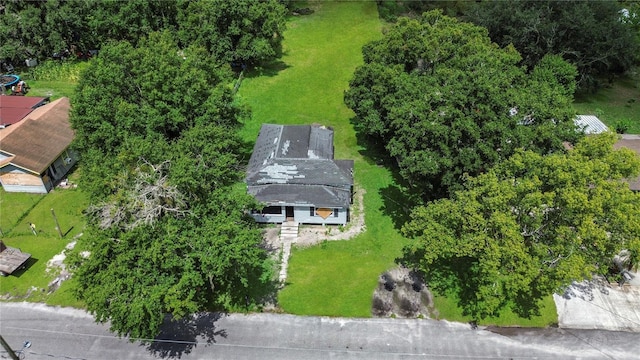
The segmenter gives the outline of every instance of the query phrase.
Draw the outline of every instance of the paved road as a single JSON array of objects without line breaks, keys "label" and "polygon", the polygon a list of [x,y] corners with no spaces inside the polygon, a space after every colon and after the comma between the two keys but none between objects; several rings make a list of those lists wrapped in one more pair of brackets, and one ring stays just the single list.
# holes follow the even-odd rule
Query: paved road
[{"label": "paved road", "polygon": [[[356,319],[313,317],[301,317],[274,314],[228,315],[205,314],[194,320],[169,326],[150,346],[114,337],[104,325],[95,324],[91,316],[82,311],[47,307],[43,305],[22,303],[0,303],[0,334],[16,349],[27,339],[34,345],[26,351],[26,359],[57,359],[74,360],[97,359],[150,359],[169,358],[192,359],[463,359],[638,359],[640,352],[640,338],[637,333],[594,330],[545,329],[539,330],[507,329],[485,329],[471,330],[469,325],[429,320],[373,319]],[[0,358],[8,358],[6,352],[0,352]]]}]

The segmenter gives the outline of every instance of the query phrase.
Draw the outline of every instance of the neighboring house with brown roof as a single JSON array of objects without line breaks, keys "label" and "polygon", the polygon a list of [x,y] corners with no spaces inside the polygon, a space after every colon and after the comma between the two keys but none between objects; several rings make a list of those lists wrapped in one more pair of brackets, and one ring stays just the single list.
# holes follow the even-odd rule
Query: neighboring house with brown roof
[{"label": "neighboring house with brown roof", "polygon": [[30,113],[21,121],[0,131],[0,182],[6,192],[17,192],[46,193],[53,188],[54,184],[63,178],[77,161],[75,154],[68,149],[74,137],[74,133],[69,121],[70,102],[68,98],[61,98],[48,104],[38,107]]},{"label": "neighboring house with brown roof", "polygon": [[259,134],[250,159],[246,179],[248,192],[266,207],[260,212],[253,212],[253,217],[257,222],[270,223],[279,223],[289,220],[310,224],[346,224],[349,220],[349,211],[352,200],[354,160],[334,160],[333,129],[317,125],[285,125],[263,124]]},{"label": "neighboring house with brown roof", "polygon": [[[614,144],[614,148],[617,149],[624,147],[632,150],[640,156],[640,135],[623,134],[620,140]],[[636,191],[640,191],[640,177],[633,179],[628,179],[630,189]]]},{"label": "neighboring house with brown roof", "polygon": [[28,114],[38,107],[47,103],[49,98],[43,97],[17,96],[0,96],[0,130],[14,124],[27,117]]}]

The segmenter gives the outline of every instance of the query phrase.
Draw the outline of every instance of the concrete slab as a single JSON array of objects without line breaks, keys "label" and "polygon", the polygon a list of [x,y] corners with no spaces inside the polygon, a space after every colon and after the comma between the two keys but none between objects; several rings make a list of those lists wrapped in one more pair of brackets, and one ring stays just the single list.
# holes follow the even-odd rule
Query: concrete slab
[{"label": "concrete slab", "polygon": [[627,285],[620,287],[616,285],[608,285],[585,281],[580,283],[573,283],[562,296],[555,294],[554,298],[557,310],[560,328],[595,329],[640,332],[640,286]]}]

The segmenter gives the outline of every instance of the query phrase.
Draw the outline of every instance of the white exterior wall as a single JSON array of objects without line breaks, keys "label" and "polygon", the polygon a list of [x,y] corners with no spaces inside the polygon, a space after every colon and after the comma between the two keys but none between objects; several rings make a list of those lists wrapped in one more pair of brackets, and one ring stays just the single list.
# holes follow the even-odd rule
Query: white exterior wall
[{"label": "white exterior wall", "polygon": [[[337,217],[332,214],[325,219],[318,215],[311,216],[311,211],[309,206],[295,206],[293,210],[294,216],[294,221],[295,221],[301,224],[311,224],[344,225],[348,223],[348,208],[338,208],[338,215]],[[286,221],[286,212],[285,214],[286,207],[282,205],[280,214],[276,214],[266,213],[268,214],[255,213],[251,214],[255,221],[259,223],[281,223]]]},{"label": "white exterior wall", "polygon": [[42,178],[12,165],[9,165],[2,168],[2,172],[0,175],[0,182],[5,191],[10,192],[43,193],[46,194],[48,190]]},{"label": "white exterior wall", "polygon": [[347,217],[348,209],[344,208],[338,208],[338,215],[336,218],[333,214],[325,219],[318,215],[312,216],[311,215],[309,206],[295,206],[294,209],[294,217],[295,221],[299,223],[312,224],[338,224],[342,225],[346,224],[348,219]]}]

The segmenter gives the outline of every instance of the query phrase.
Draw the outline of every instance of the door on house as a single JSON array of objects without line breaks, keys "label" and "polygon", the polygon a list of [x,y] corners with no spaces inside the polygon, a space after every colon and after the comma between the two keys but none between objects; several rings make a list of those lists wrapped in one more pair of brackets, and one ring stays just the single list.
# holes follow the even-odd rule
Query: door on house
[{"label": "door on house", "polygon": [[285,209],[285,215],[287,220],[289,221],[293,221],[294,219],[294,208],[291,206],[286,206]]}]

